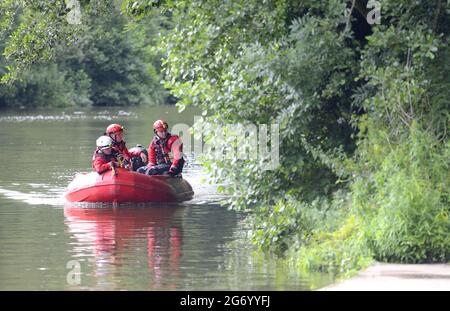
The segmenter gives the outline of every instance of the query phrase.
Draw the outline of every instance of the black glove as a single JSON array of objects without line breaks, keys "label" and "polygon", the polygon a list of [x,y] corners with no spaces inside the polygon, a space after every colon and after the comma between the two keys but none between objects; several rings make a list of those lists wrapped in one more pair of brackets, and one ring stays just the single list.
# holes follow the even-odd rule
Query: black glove
[{"label": "black glove", "polygon": [[172,176],[176,175],[176,167],[172,166],[172,168],[171,166],[168,172],[168,175]]}]

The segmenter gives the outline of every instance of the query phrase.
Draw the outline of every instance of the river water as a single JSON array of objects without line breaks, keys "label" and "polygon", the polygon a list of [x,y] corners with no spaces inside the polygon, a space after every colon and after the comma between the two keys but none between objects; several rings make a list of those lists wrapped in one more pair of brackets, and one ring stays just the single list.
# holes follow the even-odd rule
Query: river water
[{"label": "river water", "polygon": [[140,143],[147,147],[152,135],[151,126],[154,120],[162,118],[171,124],[182,123],[192,126],[195,115],[200,115],[199,110],[189,109],[180,114],[170,105],[157,107],[62,109],[26,112],[0,112],[0,290],[309,290],[319,288],[332,282],[331,276],[319,274],[303,275],[284,262],[255,252],[243,238],[247,233],[244,215],[231,211],[217,203],[222,199],[215,191],[215,187],[205,182],[207,178],[188,151],[189,160],[183,175],[193,186],[195,193],[194,200],[181,204],[142,206],[104,206],[92,208],[76,208],[65,203],[62,196],[66,187],[77,172],[89,171],[96,139],[110,123],[121,123],[126,127],[125,136],[128,148]]}]

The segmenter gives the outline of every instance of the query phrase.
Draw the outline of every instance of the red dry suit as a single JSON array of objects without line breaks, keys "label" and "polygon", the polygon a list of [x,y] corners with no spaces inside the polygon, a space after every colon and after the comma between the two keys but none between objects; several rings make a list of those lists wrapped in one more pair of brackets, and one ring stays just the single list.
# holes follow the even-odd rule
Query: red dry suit
[{"label": "red dry suit", "polygon": [[101,174],[111,169],[111,162],[115,163],[115,167],[119,166],[116,156],[112,153],[108,155],[103,153],[99,148],[96,148],[92,158],[92,168],[99,174]]},{"label": "red dry suit", "polygon": [[148,157],[148,167],[150,167],[161,164],[171,164],[171,167],[178,167],[180,161],[183,157],[183,143],[178,135],[172,135],[169,133],[167,133],[167,137],[163,139],[156,135],[151,142],[148,149],[149,156]]}]

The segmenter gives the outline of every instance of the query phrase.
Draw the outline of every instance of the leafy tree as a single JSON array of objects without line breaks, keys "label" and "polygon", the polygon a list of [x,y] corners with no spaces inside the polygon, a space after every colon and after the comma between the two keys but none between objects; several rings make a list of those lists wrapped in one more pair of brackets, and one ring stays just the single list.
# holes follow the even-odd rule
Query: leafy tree
[{"label": "leafy tree", "polygon": [[[126,19],[113,13],[104,17],[98,18],[90,22],[88,31],[78,38],[72,51],[66,52],[67,48],[62,51],[64,67],[71,70],[85,72],[92,82],[90,98],[95,105],[135,105],[143,103],[150,104],[154,93],[161,92],[159,78],[144,51],[145,46],[137,42],[133,42],[133,34],[125,31]],[[162,100],[161,95],[155,96],[158,101]]]},{"label": "leafy tree", "polygon": [[[160,84],[158,55],[150,48],[161,26],[157,22],[164,23],[163,18],[159,17],[152,22],[142,22],[133,27],[128,23],[127,18],[121,15],[118,4],[101,1],[86,1],[80,18],[81,24],[69,24],[67,15],[71,12],[64,1],[40,2],[5,1],[0,5],[3,10],[0,20],[6,29],[3,34],[5,44],[3,64],[3,82],[10,82],[10,86],[0,84],[0,94],[3,105],[20,107],[85,105],[130,105],[160,103],[166,100],[167,93]],[[39,93],[44,96],[35,96]]]}]

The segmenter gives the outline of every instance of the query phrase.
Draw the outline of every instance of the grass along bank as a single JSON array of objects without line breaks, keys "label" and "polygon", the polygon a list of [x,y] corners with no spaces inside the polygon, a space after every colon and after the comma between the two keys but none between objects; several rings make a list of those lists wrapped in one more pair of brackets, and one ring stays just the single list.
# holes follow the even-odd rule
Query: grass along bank
[{"label": "grass along bank", "polygon": [[365,164],[354,167],[358,177],[353,179],[346,191],[339,190],[330,198],[320,198],[307,203],[290,198],[280,201],[272,208],[260,209],[254,219],[253,241],[263,249],[288,257],[301,270],[332,272],[340,276],[347,277],[366,267],[374,261],[401,263],[444,263],[450,261],[450,206],[449,202],[450,192],[449,171],[450,143],[443,144],[436,138],[415,125],[411,129],[407,138],[396,144],[391,143],[390,148],[380,149],[386,142],[383,135],[371,136],[371,142],[365,142],[365,152],[360,152],[360,160]]}]

